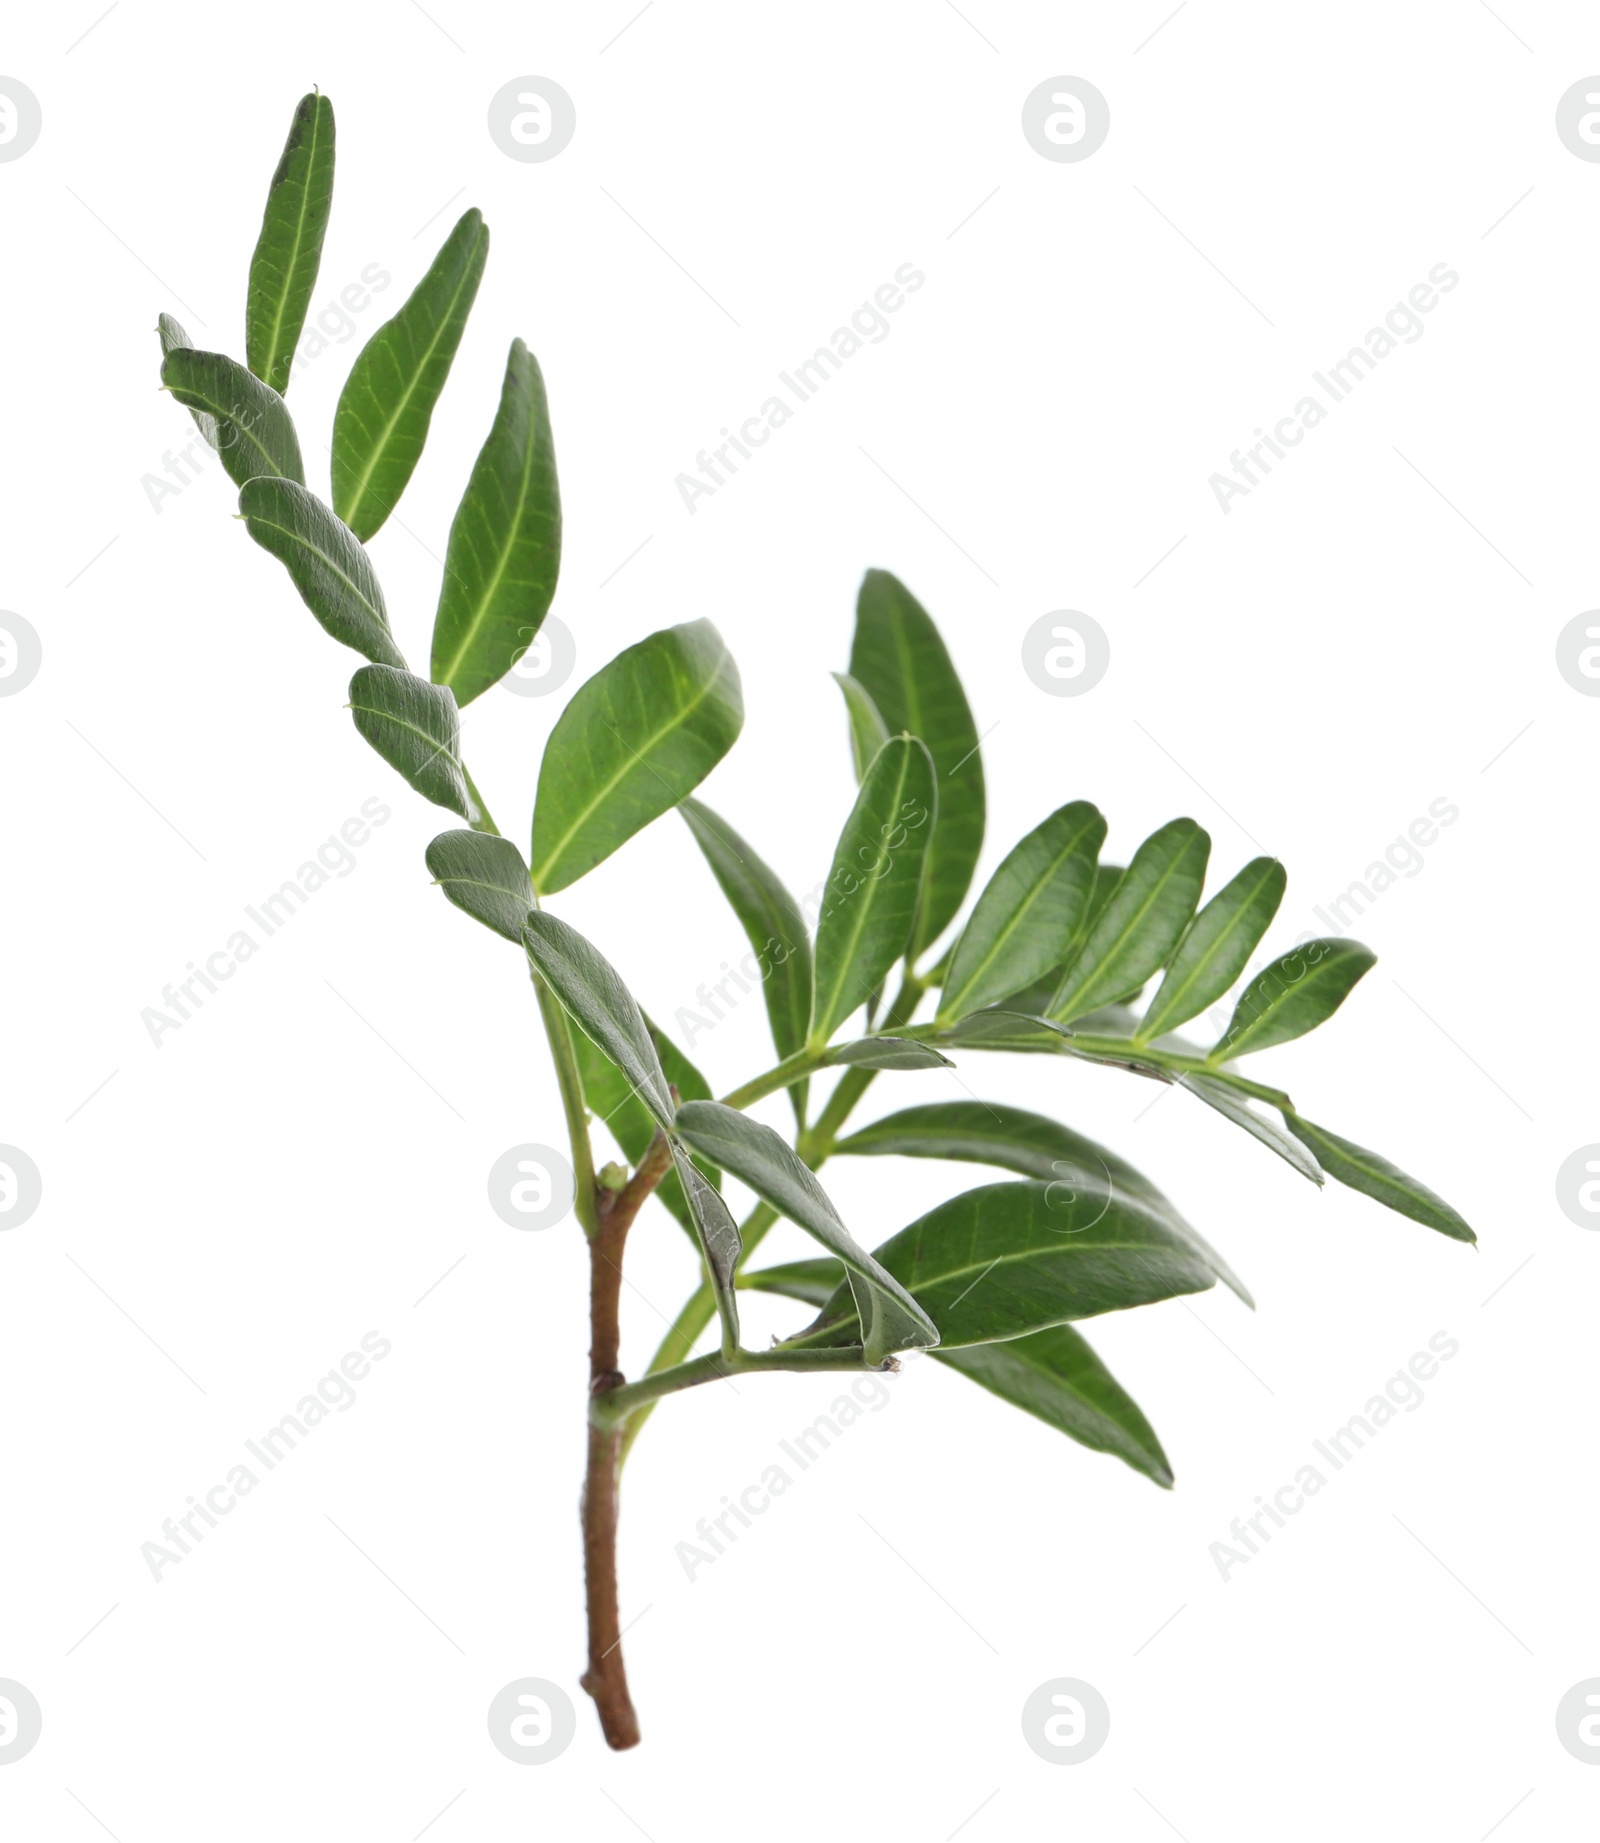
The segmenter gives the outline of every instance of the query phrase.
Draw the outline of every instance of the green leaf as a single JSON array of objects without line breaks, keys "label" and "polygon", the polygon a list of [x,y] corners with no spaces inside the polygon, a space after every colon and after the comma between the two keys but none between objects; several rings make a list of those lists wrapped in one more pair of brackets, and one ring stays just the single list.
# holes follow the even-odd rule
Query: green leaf
[{"label": "green leaf", "polygon": [[[802,912],[779,878],[725,820],[693,798],[683,800],[678,808],[747,936],[757,964],[774,1046],[780,1061],[800,1049],[805,1041],[812,1000],[811,946]],[[797,1118],[804,1124],[807,1083],[792,1084],[789,1091]]]},{"label": "green leaf", "polygon": [[1250,861],[1195,917],[1181,939],[1164,978],[1137,1031],[1138,1040],[1149,1040],[1172,1030],[1202,1012],[1232,987],[1277,911],[1287,879],[1281,862],[1263,856]]},{"label": "green leaf", "polygon": [[1335,1012],[1359,980],[1375,964],[1376,956],[1361,943],[1338,937],[1315,939],[1291,950],[1255,977],[1242,993],[1227,1031],[1207,1058],[1214,1064],[1291,1040],[1315,1028]]},{"label": "green leaf", "polygon": [[1065,974],[1046,1015],[1063,1023],[1133,993],[1164,963],[1182,935],[1199,899],[1210,845],[1209,837],[1192,819],[1181,818],[1161,828],[1141,845]]},{"label": "green leaf", "polygon": [[[881,1265],[902,1284],[938,1327],[942,1345],[952,1348],[1014,1338],[1058,1324],[1205,1290],[1214,1284],[1214,1271],[1192,1244],[1141,1204],[1091,1190],[1034,1181],[991,1185],[954,1197],[907,1227],[874,1252]],[[850,1293],[842,1289],[824,1306],[816,1324],[789,1343],[834,1345],[855,1342],[855,1310]]]},{"label": "green leaf", "polygon": [[858,680],[846,673],[833,673],[834,678],[844,695],[849,722],[852,759],[856,780],[859,785],[880,748],[889,740],[889,731],[870,694]]},{"label": "green leaf", "polygon": [[898,1282],[855,1242],[811,1171],[783,1139],[769,1127],[715,1101],[686,1102],[678,1111],[677,1126],[683,1140],[746,1184],[767,1203],[816,1237],[843,1263],[868,1365],[877,1366],[898,1350],[929,1347],[940,1340],[932,1322]]},{"label": "green leaf", "polygon": [[449,901],[473,918],[514,944],[522,945],[524,922],[534,903],[528,872],[516,847],[507,839],[471,830],[453,830],[438,835],[428,845],[425,856],[427,868]]},{"label": "green leaf", "polygon": [[[581,1030],[572,1036],[587,1104],[592,1114],[605,1125],[626,1159],[636,1167],[650,1146],[657,1124],[622,1072]],[[644,1020],[668,1081],[683,1099],[709,1099],[711,1091],[703,1075],[647,1015]],[[675,1168],[664,1176],[654,1194],[697,1242],[696,1220]],[[696,1160],[699,1169],[714,1188],[720,1184],[720,1173],[708,1161]]]},{"label": "green leaf", "polygon": [[1059,1054],[1066,1050],[1071,1033],[1063,1026],[1037,1015],[1004,1008],[990,1007],[958,1020],[940,1032],[940,1041],[948,1045],[983,1050]]},{"label": "green leaf", "polygon": [[938,1017],[943,1023],[991,1004],[1028,985],[1060,964],[1083,916],[1095,882],[1096,859],[1107,828],[1104,818],[1090,803],[1078,802],[1059,808],[1014,847],[983,890],[961,935],[942,988]]},{"label": "green leaf", "polygon": [[533,872],[536,889],[543,895],[567,888],[694,789],[729,750],[742,728],[743,709],[738,672],[717,630],[709,621],[700,620],[658,631],[617,656],[578,689],[553,728],[541,764],[533,830]]},{"label": "green leaf", "polygon": [[227,474],[239,487],[259,477],[280,478],[304,484],[303,464],[294,425],[281,396],[227,356],[176,345],[165,356],[161,370],[162,381],[177,401],[198,417],[202,412],[215,420],[217,451]]},{"label": "green leaf", "polygon": [[586,1035],[618,1066],[657,1124],[669,1133],[672,1129],[674,1110],[666,1076],[640,1009],[611,963],[578,931],[548,913],[533,909],[525,919],[522,939],[534,968]]},{"label": "green leaf", "polygon": [[405,670],[405,661],[390,633],[383,595],[368,555],[352,533],[317,497],[293,481],[259,478],[241,488],[239,504],[250,537],[284,564],[304,601],[330,636],[378,663]]},{"label": "green leaf", "polygon": [[978,1384],[1089,1449],[1113,1455],[1165,1489],[1174,1483],[1170,1464],[1147,1418],[1080,1334],[1065,1324],[1003,1342],[983,1344],[934,1354]]},{"label": "green leaf", "polygon": [[560,559],[561,516],[554,454],[543,379],[536,361],[519,338],[512,342],[496,419],[478,457],[450,531],[432,643],[431,675],[436,683],[452,687],[462,708],[500,680],[524,654],[539,630],[555,593]]},{"label": "green leaf", "polygon": [[428,271],[394,317],[375,333],[358,355],[337,404],[333,428],[332,471],[334,509],[363,542],[372,536],[392,513],[422,453],[435,405],[446,382],[485,264],[490,234],[475,207],[460,218]]},{"label": "green leaf", "polygon": [[766,1292],[822,1307],[846,1281],[846,1270],[840,1261],[831,1256],[775,1265],[760,1269],[745,1269],[739,1274],[738,1283],[741,1288]]},{"label": "green leaf", "polygon": [[739,1327],[735,1280],[742,1245],[738,1226],[720,1195],[687,1154],[681,1142],[674,1140],[672,1146],[676,1173],[688,1198],[694,1231],[704,1254],[707,1276],[714,1292],[723,1328],[725,1345],[738,1344]]},{"label": "green leaf", "polygon": [[1283,1111],[1284,1125],[1316,1156],[1325,1172],[1337,1181],[1371,1197],[1390,1208],[1453,1239],[1475,1244],[1478,1237],[1464,1219],[1443,1199],[1379,1155],[1311,1123],[1290,1110]]},{"label": "green leaf", "polygon": [[278,393],[285,392],[318,270],[332,199],[335,153],[335,125],[330,99],[314,92],[301,99],[271,183],[260,232],[251,261],[246,314],[246,352],[250,370]]},{"label": "green leaf", "polygon": [[[162,312],[158,317],[158,332],[164,356],[178,349],[193,350],[193,343],[183,326],[172,315]],[[205,412],[191,409],[190,414],[205,441],[215,450],[219,445],[216,417]]]},{"label": "green leaf", "polygon": [[937,827],[927,853],[924,890],[910,950],[915,958],[942,933],[959,909],[970,884],[982,846],[985,818],[984,778],[975,722],[950,657],[931,618],[904,586],[889,572],[868,570],[859,591],[850,673],[871,696],[890,734],[910,733],[923,741],[933,757],[937,790]]},{"label": "green leaf", "polygon": [[1065,973],[1091,929],[1098,921],[1125,872],[1123,867],[1102,863],[1096,865],[1093,888],[1074,936],[1057,966],[1027,986],[1006,996],[1005,1010],[1030,1016],[1041,1016],[1060,987]]},{"label": "green leaf", "polygon": [[[929,1351],[929,1355],[1092,1450],[1111,1453],[1164,1488],[1173,1484],[1171,1468],[1148,1421],[1078,1332],[1065,1324],[1003,1342]],[[820,1306],[826,1303],[844,1275],[836,1260],[820,1259],[742,1272],[739,1285]]]},{"label": "green leaf", "polygon": [[872,764],[836,848],[815,944],[815,985],[809,1043],[819,1050],[841,1023],[866,1001],[907,947],[918,905],[925,856],[937,821],[934,764],[927,747],[915,737],[899,736],[884,745]]},{"label": "green leaf", "polygon": [[834,1144],[833,1155],[893,1155],[987,1164],[1063,1188],[1085,1188],[1131,1200],[1152,1212],[1199,1251],[1213,1271],[1247,1306],[1255,1305],[1251,1295],[1221,1256],[1195,1231],[1151,1180],[1113,1151],[1047,1117],[1001,1103],[961,1100],[915,1106],[875,1122]]},{"label": "green leaf", "polygon": [[460,758],[459,717],[453,693],[404,670],[381,664],[368,664],[355,672],[348,693],[356,728],[369,743],[417,791],[431,801],[452,810],[470,822],[481,817],[467,789]]},{"label": "green leaf", "polygon": [[1199,1074],[1180,1074],[1173,1077],[1176,1084],[1193,1094],[1275,1152],[1301,1174],[1320,1186],[1323,1182],[1323,1174],[1315,1158],[1277,1125],[1252,1109],[1245,1098],[1218,1082]]},{"label": "green leaf", "polygon": [[882,1035],[870,1036],[837,1046],[829,1051],[824,1066],[850,1066],[881,1070],[911,1071],[939,1067],[949,1068],[956,1066],[929,1044],[913,1039]]}]

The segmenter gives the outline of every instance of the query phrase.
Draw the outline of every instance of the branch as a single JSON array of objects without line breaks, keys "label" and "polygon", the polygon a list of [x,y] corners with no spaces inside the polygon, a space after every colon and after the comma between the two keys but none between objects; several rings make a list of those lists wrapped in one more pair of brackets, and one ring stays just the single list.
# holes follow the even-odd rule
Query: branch
[{"label": "branch", "polygon": [[596,1225],[590,1239],[591,1276],[590,1419],[587,1468],[581,1504],[584,1549],[589,1658],[582,1684],[595,1701],[607,1743],[616,1750],[635,1746],[641,1736],[631,1701],[622,1651],[616,1563],[621,1423],[597,1413],[598,1405],[624,1391],[619,1365],[619,1314],[623,1250],[628,1231],[639,1209],[672,1165],[672,1152],[665,1135],[658,1130],[634,1174],[620,1191],[601,1190],[595,1207]]},{"label": "branch", "polygon": [[636,1383],[617,1387],[591,1399],[590,1427],[619,1429],[628,1417],[665,1395],[737,1375],[777,1372],[852,1371],[865,1369],[896,1370],[899,1363],[891,1356],[875,1367],[867,1363],[862,1348],[854,1346],[832,1349],[776,1349],[758,1352],[740,1349],[725,1357],[720,1351],[647,1376]]}]

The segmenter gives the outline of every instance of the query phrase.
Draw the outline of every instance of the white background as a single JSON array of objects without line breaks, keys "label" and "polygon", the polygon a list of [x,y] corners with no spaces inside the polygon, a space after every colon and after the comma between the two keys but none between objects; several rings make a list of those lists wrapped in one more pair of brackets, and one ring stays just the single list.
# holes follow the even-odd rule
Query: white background
[{"label": "white background", "polygon": [[[1558,1210],[1555,1171],[1596,1129],[1592,745],[1600,710],[1556,673],[1555,635],[1595,594],[1599,174],[1556,138],[1556,99],[1600,65],[1591,10],[1533,0],[1307,7],[919,3],[534,7],[281,5],[194,18],[126,0],[95,25],[93,0],[10,20],[3,66],[42,100],[41,140],[0,174],[6,230],[3,601],[43,634],[44,670],[0,711],[10,875],[2,1137],[37,1159],[44,1204],[0,1243],[5,1498],[0,1669],[42,1703],[43,1740],[0,1778],[7,1833],[22,1838],[651,1836],[1058,1836],[1558,1838],[1583,1834],[1600,1781],[1556,1741],[1557,1699],[1600,1668],[1593,1576],[1594,1239]],[[517,334],[547,375],[567,519],[559,613],[588,672],[656,626],[711,616],[742,668],[748,728],[705,792],[800,891],[820,879],[853,789],[838,691],[862,568],[894,569],[941,623],[989,740],[986,870],[1053,805],[1087,796],[1110,816],[1109,858],[1182,811],[1212,831],[1216,882],[1262,847],[1289,864],[1283,946],[1440,797],[1461,815],[1354,927],[1381,961],[1333,1025],[1262,1060],[1314,1119],[1380,1149],[1447,1195],[1479,1229],[1478,1253],[1289,1169],[1183,1095],[1085,1066],[965,1056],[962,1083],[1063,1117],[1139,1161],[1246,1276],[1258,1313],[1219,1290],[1088,1328],[1162,1436],[1179,1478],[1170,1495],[924,1363],[692,1585],[673,1552],[837,1393],[825,1379],[764,1378],[670,1403],[628,1467],[620,1568],[642,1747],[610,1756],[578,1689],[585,1258],[575,1225],[519,1235],[490,1213],[484,1175],[508,1145],[561,1139],[557,1099],[518,956],[430,890],[421,852],[442,823],[362,744],[341,707],[354,656],[332,645],[238,525],[218,466],[154,510],[144,481],[193,430],[157,387],[157,311],[240,357],[249,251],[294,102],[316,81],[336,105],[340,167],[316,305],[378,262],[395,283],[356,323],[375,331],[468,203],[492,225],[490,266],[422,466],[373,552],[403,647],[424,658],[445,533]],[[684,828],[666,818],[559,901],[665,1021],[743,942]],[[908,260],[927,285],[737,478],[689,515],[672,480]],[[157,1585],[139,1551],[372,1329],[393,1342],[358,1394]],[[1442,261],[1461,277],[1424,326],[1227,516],[1206,481]],[[201,1013],[154,1048],[139,1015],[375,794],[395,816]],[[1426,1393],[1226,1584],[1208,1551],[1440,1330],[1460,1343]],[[539,752],[560,704],[492,691],[467,713],[468,758],[504,829],[525,837]],[[880,1160],[831,1167],[832,1193],[869,1244],[984,1172]],[[576,1742],[549,1766],[518,1769],[488,1744],[489,1697],[530,1674],[565,1684],[579,1705]],[[636,1372],[695,1277],[682,1234],[656,1209],[635,1230],[624,1354]],[[1058,608],[1089,611],[1111,636],[1111,672],[1084,698],[1046,697],[1021,671],[1022,632]],[[486,133],[488,98],[520,74],[552,76],[576,99],[576,138],[548,165],[507,160]],[[1024,1697],[1059,1675],[1096,1684],[1112,1710],[1110,1743],[1081,1767],[1045,1764],[1022,1741]],[[1022,98],[1056,74],[1088,77],[1110,100],[1110,138],[1082,164],[1043,161],[1020,133]],[[290,389],[314,488],[355,338],[320,355]],[[694,1047],[719,1091],[771,1060],[754,1000]],[[943,1076],[895,1076],[869,1110],[961,1093]],[[752,1301],[753,1341],[803,1309]]]}]

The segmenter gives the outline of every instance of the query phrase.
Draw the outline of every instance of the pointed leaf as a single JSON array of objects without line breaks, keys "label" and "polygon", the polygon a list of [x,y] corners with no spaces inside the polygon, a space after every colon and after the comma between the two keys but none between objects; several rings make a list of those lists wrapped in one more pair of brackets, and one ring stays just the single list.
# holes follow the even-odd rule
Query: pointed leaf
[{"label": "pointed leaf", "polygon": [[[812,987],[811,947],[803,914],[779,878],[725,820],[693,798],[683,800],[679,809],[749,940],[757,967],[775,1049],[780,1060],[803,1047],[810,1015]],[[806,1083],[796,1083],[789,1090],[797,1117],[804,1122]]]},{"label": "pointed leaf", "polygon": [[[1207,1289],[1215,1283],[1212,1269],[1197,1250],[1146,1207],[1088,1189],[1031,1181],[992,1185],[956,1196],[913,1223],[875,1251],[878,1262],[902,1284],[938,1327],[942,1346],[953,1348],[1008,1339],[1066,1322]],[[851,1293],[842,1289],[824,1306],[816,1324],[791,1342],[805,1345],[852,1343],[858,1333]]]},{"label": "pointed leaf", "polygon": [[933,1353],[973,1381],[1088,1448],[1113,1455],[1165,1489],[1174,1483],[1170,1464],[1148,1420],[1082,1336],[1069,1325],[1061,1325],[1011,1340]]},{"label": "pointed leaf", "polygon": [[[580,1030],[573,1034],[573,1043],[589,1111],[609,1132],[629,1162],[637,1167],[653,1140],[657,1124],[620,1069]],[[683,1099],[710,1099],[711,1090],[702,1074],[647,1015],[644,1020],[668,1081]],[[695,1220],[675,1167],[664,1176],[654,1194],[695,1240],[700,1240]],[[720,1186],[720,1173],[708,1161],[696,1159],[697,1166],[714,1188]]]},{"label": "pointed leaf", "polygon": [[871,766],[837,846],[816,938],[813,1010],[808,1042],[821,1049],[836,1028],[867,1000],[908,946],[922,885],[924,861],[936,823],[934,764],[927,748],[916,737],[900,736],[885,744]]},{"label": "pointed leaf", "polygon": [[[193,343],[183,326],[171,315],[164,312],[158,315],[158,332],[164,356],[178,349],[194,350]],[[190,414],[205,441],[215,450],[219,445],[216,417],[203,411],[191,409]]]},{"label": "pointed leaf", "polygon": [[933,621],[906,588],[889,572],[868,570],[859,591],[850,673],[868,691],[891,735],[907,732],[922,739],[931,753],[937,775],[937,826],[926,857],[924,890],[911,950],[916,957],[939,936],[958,911],[974,874],[984,835],[985,792],[977,729],[954,666]]},{"label": "pointed leaf", "polygon": [[533,831],[533,876],[541,895],[567,888],[696,787],[729,750],[743,725],[743,707],[737,668],[712,623],[700,620],[658,631],[617,656],[579,688],[554,726],[541,763]]},{"label": "pointed leaf", "polygon": [[1161,828],[1140,846],[1099,918],[1087,934],[1046,1014],[1063,1023],[1137,991],[1173,950],[1194,911],[1202,887],[1210,843],[1208,835],[1191,819],[1181,818]]},{"label": "pointed leaf", "polygon": [[834,1144],[833,1155],[892,1155],[953,1160],[991,1165],[1051,1184],[1120,1196],[1146,1208],[1199,1251],[1214,1273],[1248,1306],[1255,1302],[1224,1259],[1193,1229],[1156,1185],[1119,1155],[1052,1119],[1001,1103],[963,1100],[915,1106],[881,1119]]},{"label": "pointed leaf", "polygon": [[427,868],[449,901],[473,918],[514,944],[523,945],[523,926],[534,900],[527,869],[514,845],[507,839],[471,830],[452,830],[439,835],[428,845],[425,856]]},{"label": "pointed leaf", "polygon": [[1291,950],[1255,977],[1242,993],[1227,1031],[1207,1058],[1216,1064],[1287,1041],[1309,1032],[1333,1014],[1377,958],[1361,943],[1338,937],[1313,940]]},{"label": "pointed leaf", "polygon": [[770,1205],[813,1235],[844,1263],[868,1365],[877,1365],[898,1350],[928,1347],[939,1340],[933,1324],[905,1291],[852,1237],[812,1172],[782,1138],[769,1127],[715,1101],[686,1102],[678,1111],[677,1128],[684,1141],[746,1184]]},{"label": "pointed leaf", "polygon": [[[1148,1421],[1078,1332],[1064,1324],[1003,1342],[929,1351],[931,1356],[1090,1449],[1110,1453],[1165,1488],[1174,1482],[1168,1461]],[[742,1272],[739,1285],[820,1306],[825,1304],[843,1278],[843,1268],[835,1259],[819,1259]]]},{"label": "pointed leaf", "polygon": [[578,1025],[622,1072],[659,1127],[671,1132],[674,1110],[665,1073],[640,1009],[610,962],[579,932],[550,914],[534,909],[524,921],[523,941],[533,966]]},{"label": "pointed leaf", "polygon": [[240,487],[257,477],[280,478],[303,484],[303,464],[293,422],[281,396],[227,356],[178,345],[168,351],[161,368],[162,381],[178,402],[197,415],[203,413],[215,419],[217,452],[229,477]]},{"label": "pointed leaf", "polygon": [[950,1046],[985,1050],[1056,1054],[1066,1052],[1071,1033],[1066,1027],[1040,1016],[992,1006],[958,1020],[940,1032],[940,1041]]},{"label": "pointed leaf", "polygon": [[850,1066],[880,1070],[910,1071],[940,1067],[948,1068],[956,1066],[929,1044],[913,1039],[891,1036],[870,1036],[832,1048],[826,1058],[826,1066]]},{"label": "pointed leaf", "polygon": [[1275,1122],[1254,1111],[1244,1097],[1208,1077],[1196,1074],[1182,1074],[1174,1077],[1176,1084],[1190,1092],[1274,1151],[1302,1175],[1320,1186],[1323,1182],[1323,1173],[1315,1158],[1299,1143],[1281,1130]]},{"label": "pointed leaf", "polygon": [[1057,965],[1041,977],[1018,991],[1005,995],[1004,1010],[1031,1016],[1041,1016],[1060,987],[1065,973],[1091,929],[1099,919],[1125,872],[1122,867],[1099,862],[1096,867],[1093,888],[1073,938]]},{"label": "pointed leaf", "polygon": [[304,601],[330,636],[378,663],[405,670],[405,661],[391,635],[383,595],[368,555],[350,530],[306,488],[290,481],[261,478],[248,482],[241,490],[239,504],[250,537],[284,564]]},{"label": "pointed leaf", "polygon": [[334,178],[335,128],[330,99],[314,92],[301,99],[270,186],[260,234],[251,260],[246,315],[246,350],[249,369],[281,395],[285,391],[316,278],[331,205]]},{"label": "pointed leaf", "polygon": [[1021,840],[1001,864],[978,899],[957,944],[941,993],[938,1018],[946,1022],[1006,998],[1060,965],[1078,927],[1094,887],[1097,855],[1106,831],[1106,821],[1090,803],[1080,801],[1060,808]]},{"label": "pointed leaf", "polygon": [[490,236],[475,207],[460,218],[429,270],[394,317],[374,334],[356,358],[335,410],[332,449],[333,508],[363,542],[384,524],[403,492],[422,453],[435,405],[442,392],[483,272]]},{"label": "pointed leaf", "polygon": [[497,682],[516,664],[536,636],[551,603],[559,573],[561,521],[556,470],[543,379],[536,361],[519,338],[512,342],[497,416],[477,460],[451,527],[433,636],[431,673],[435,683],[451,686],[463,707]]},{"label": "pointed leaf", "polygon": [[468,792],[460,760],[459,717],[453,693],[406,671],[379,663],[358,668],[350,684],[349,699],[356,728],[369,743],[421,795],[473,822],[480,815]]},{"label": "pointed leaf", "polygon": [[1150,1040],[1172,1030],[1201,1013],[1233,986],[1277,911],[1287,878],[1281,862],[1263,856],[1250,861],[1193,919],[1175,951],[1166,974],[1137,1031],[1139,1040]]},{"label": "pointed leaf", "polygon": [[1473,1230],[1447,1202],[1380,1156],[1300,1117],[1290,1110],[1282,1114],[1286,1128],[1315,1154],[1325,1172],[1339,1182],[1373,1198],[1389,1208],[1454,1239],[1475,1244],[1477,1239]]},{"label": "pointed leaf", "polygon": [[676,1173],[688,1199],[694,1229],[704,1255],[708,1279],[712,1286],[727,1343],[738,1344],[739,1330],[735,1278],[742,1247],[739,1228],[718,1191],[704,1177],[679,1140],[672,1141]]},{"label": "pointed leaf", "polygon": [[870,694],[858,680],[846,673],[832,674],[844,696],[849,722],[852,759],[856,780],[860,784],[878,751],[889,738],[889,731]]}]

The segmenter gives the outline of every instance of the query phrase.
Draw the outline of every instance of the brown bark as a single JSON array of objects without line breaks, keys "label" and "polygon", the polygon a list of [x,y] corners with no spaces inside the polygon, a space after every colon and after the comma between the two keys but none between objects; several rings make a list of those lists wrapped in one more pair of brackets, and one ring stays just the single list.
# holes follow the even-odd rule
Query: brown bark
[{"label": "brown bark", "polygon": [[[584,1548],[589,1660],[581,1683],[595,1702],[606,1741],[615,1750],[636,1746],[641,1736],[628,1687],[621,1645],[616,1562],[616,1542],[619,1512],[618,1479],[623,1429],[594,1426],[589,1427],[587,1468],[581,1503]],[[598,1190],[596,1231],[590,1241],[591,1296],[590,1399],[621,1386],[625,1380],[619,1368],[619,1312],[624,1244],[635,1215],[672,1165],[672,1152],[659,1131],[635,1173],[621,1191]]]}]

